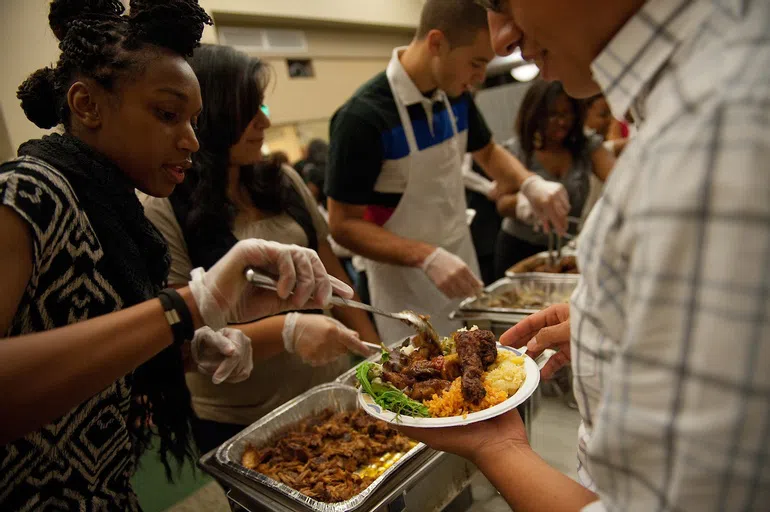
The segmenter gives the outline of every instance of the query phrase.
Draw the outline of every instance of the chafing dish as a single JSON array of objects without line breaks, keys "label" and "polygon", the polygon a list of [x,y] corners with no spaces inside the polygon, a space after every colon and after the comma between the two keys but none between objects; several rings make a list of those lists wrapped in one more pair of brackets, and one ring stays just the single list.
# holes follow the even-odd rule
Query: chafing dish
[{"label": "chafing dish", "polygon": [[[522,274],[531,274],[541,276],[569,276],[573,279],[577,280],[579,274],[561,273],[537,272],[533,270],[543,264],[548,263],[550,258],[553,258],[554,254],[546,250],[525,259],[515,264],[506,271],[506,276],[511,277]],[[568,247],[561,250],[561,258],[576,258],[576,251]]]},{"label": "chafing dish", "polygon": [[[517,321],[529,314],[535,313],[551,304],[564,302],[574,290],[578,281],[576,275],[548,274],[518,274],[513,276],[501,279],[485,288],[483,293],[479,296],[466,299],[458,306],[458,312],[469,318],[474,314],[484,313],[496,318],[510,319],[515,316]],[[543,300],[542,304],[520,307],[508,307],[498,302],[508,296],[517,295],[525,300],[528,294],[534,295]]]},{"label": "chafing dish", "polygon": [[[259,447],[269,443],[276,437],[301,421],[330,408],[337,411],[352,410],[358,408],[356,388],[341,382],[334,382],[316,387],[280,407],[226,442],[216,450],[204,455],[199,463],[202,469],[216,478],[228,491],[228,498],[251,512],[264,511],[293,512],[298,511],[342,512],[357,511],[398,512],[405,510],[440,511],[457,496],[467,494],[467,485],[477,470],[473,465],[461,458],[431,450],[422,444],[416,445],[361,493],[347,501],[333,504],[318,502],[283,484],[242,466],[240,462],[245,447],[250,443]],[[350,382],[351,370],[337,380]]]}]

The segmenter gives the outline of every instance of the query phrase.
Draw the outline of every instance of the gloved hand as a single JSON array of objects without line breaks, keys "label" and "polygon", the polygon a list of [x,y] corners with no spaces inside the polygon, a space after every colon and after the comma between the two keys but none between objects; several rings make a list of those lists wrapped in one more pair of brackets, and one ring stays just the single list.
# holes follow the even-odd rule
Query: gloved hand
[{"label": "gloved hand", "polygon": [[286,314],[282,335],[285,349],[289,353],[296,353],[304,362],[313,366],[321,366],[332,362],[344,354],[350,351],[365,357],[373,355],[374,351],[362,343],[358,333],[348,328],[335,319],[323,315],[292,313]]},{"label": "gloved hand", "polygon": [[519,192],[528,199],[536,215],[542,224],[547,234],[552,227],[558,234],[564,234],[568,226],[567,217],[570,210],[569,198],[566,190],[562,184],[548,181],[537,175],[532,175],[525,180],[521,186]]},{"label": "gloved hand", "polygon": [[439,247],[423,261],[421,268],[445,296],[451,299],[472,297],[482,290],[483,284],[473,273],[463,260],[455,255]]},{"label": "gloved hand", "polygon": [[223,382],[238,383],[248,378],[253,368],[252,346],[251,339],[240,330],[228,328],[215,331],[207,326],[197,330],[191,344],[191,356],[196,365],[199,372],[206,375],[212,375],[212,381],[215,385]]},{"label": "gloved hand", "polygon": [[491,188],[487,191],[486,196],[490,201],[495,202],[503,195],[501,189],[496,181],[493,181]]},{"label": "gloved hand", "polygon": [[[354,292],[350,287],[328,274],[316,252],[302,247],[255,239],[250,239],[239,242],[208,271],[198,268],[192,271],[192,281],[188,284],[204,322],[214,330],[223,329],[228,322],[243,323],[291,309],[318,309],[328,304],[333,290],[342,297],[351,298]],[[278,277],[277,292],[261,289],[247,282],[243,274],[248,267],[264,270]]]},{"label": "gloved hand", "polygon": [[537,222],[537,218],[530,202],[523,194],[517,194],[516,200],[515,213],[516,219],[528,225],[535,225]]}]

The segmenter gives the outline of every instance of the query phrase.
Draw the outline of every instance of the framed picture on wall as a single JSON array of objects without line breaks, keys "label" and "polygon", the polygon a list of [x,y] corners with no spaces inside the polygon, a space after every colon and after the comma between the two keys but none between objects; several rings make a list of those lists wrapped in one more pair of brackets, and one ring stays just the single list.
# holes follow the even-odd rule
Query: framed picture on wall
[{"label": "framed picture on wall", "polygon": [[311,59],[287,59],[288,72],[290,78],[314,78],[314,71]]}]

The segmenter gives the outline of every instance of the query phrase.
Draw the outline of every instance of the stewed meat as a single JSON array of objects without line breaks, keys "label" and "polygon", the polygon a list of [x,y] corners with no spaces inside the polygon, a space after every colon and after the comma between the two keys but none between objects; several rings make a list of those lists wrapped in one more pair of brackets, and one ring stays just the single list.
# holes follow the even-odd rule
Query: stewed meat
[{"label": "stewed meat", "polygon": [[445,391],[449,389],[451,385],[451,381],[435,378],[415,383],[411,390],[407,393],[412,399],[420,401],[430,399],[435,395],[440,395]]},{"label": "stewed meat", "polygon": [[403,390],[413,385],[415,381],[415,379],[407,375],[400,373],[389,371],[383,371],[382,380],[390,383],[398,389]]},{"label": "stewed meat", "polygon": [[483,373],[497,358],[497,349],[494,335],[491,331],[481,330],[456,333],[455,339],[456,347],[462,367],[462,383],[461,387],[464,399],[477,405],[486,395],[486,391],[481,380]]},{"label": "stewed meat", "polygon": [[403,374],[404,374],[418,381],[441,377],[444,360],[442,355],[430,360],[418,360],[411,363],[408,367],[403,370]]},{"label": "stewed meat", "polygon": [[242,457],[242,465],[283,483],[316,500],[329,503],[345,501],[360,493],[371,484],[374,478],[357,475],[356,471],[387,453],[404,453],[410,450],[414,443],[383,422],[374,419],[359,410],[354,412],[333,413],[328,410],[318,417],[306,420],[273,442],[271,446],[260,449],[248,445]]}]

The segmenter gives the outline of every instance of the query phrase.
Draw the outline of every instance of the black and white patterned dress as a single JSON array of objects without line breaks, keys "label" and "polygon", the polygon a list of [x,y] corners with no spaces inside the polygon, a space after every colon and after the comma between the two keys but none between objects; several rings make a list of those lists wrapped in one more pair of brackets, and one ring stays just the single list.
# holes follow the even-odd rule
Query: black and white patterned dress
[{"label": "black and white patterned dress", "polygon": [[[93,511],[108,510],[141,510],[129,484],[136,465],[127,423],[131,393],[128,378],[124,377],[46,426],[0,448],[0,511],[41,510]],[[117,311],[125,302],[105,278],[104,253],[86,214],[82,211],[71,185],[60,172],[41,160],[30,157],[23,157],[0,166],[0,204],[11,208],[27,222],[33,242],[33,267],[32,274],[7,336],[13,336],[48,330]]]}]

